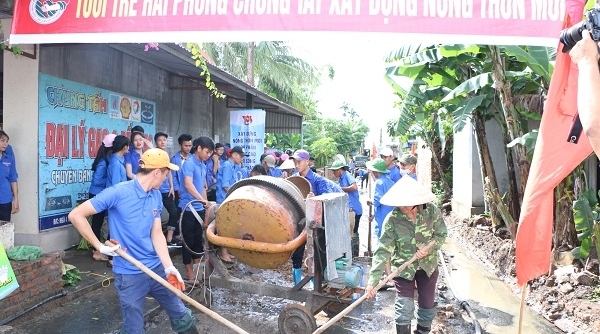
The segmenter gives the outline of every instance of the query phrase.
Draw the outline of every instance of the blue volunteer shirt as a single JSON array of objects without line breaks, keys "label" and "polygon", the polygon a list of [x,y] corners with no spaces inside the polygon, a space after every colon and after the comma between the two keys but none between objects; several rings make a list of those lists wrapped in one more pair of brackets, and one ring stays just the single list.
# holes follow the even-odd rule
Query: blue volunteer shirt
[{"label": "blue volunteer shirt", "polygon": [[[110,226],[110,237],[120,243],[122,249],[126,249],[127,253],[150,269],[154,268],[161,264],[153,245],[151,237],[151,230],[155,220],[160,219],[163,205],[160,191],[153,189],[146,193],[136,179],[105,189],[89,201],[98,213],[108,209],[108,218]],[[118,274],[139,274],[143,272],[121,257],[113,257],[113,271]]]},{"label": "blue volunteer shirt", "polygon": [[215,175],[213,171],[214,165],[214,161],[212,160],[212,156],[204,162],[207,168],[206,181],[207,187],[211,187],[215,182],[213,182],[213,178],[216,179]]},{"label": "blue volunteer shirt", "polygon": [[391,172],[388,175],[388,176],[394,183],[398,181],[402,176],[399,169],[398,168],[394,163],[388,170]]},{"label": "blue volunteer shirt", "polygon": [[159,192],[162,194],[165,193],[169,193],[171,187],[169,181],[169,175],[168,173],[164,181],[159,188]]},{"label": "blue volunteer shirt", "polygon": [[360,178],[363,179],[367,176],[368,172],[363,169],[360,169],[358,173]]},{"label": "blue volunteer shirt", "polygon": [[172,174],[173,172],[173,183],[174,191],[180,191],[183,186],[183,179],[182,168],[183,164],[186,160],[181,156],[181,152],[177,152],[172,158],[171,156],[170,162],[180,167],[180,170],[176,171],[171,171]]},{"label": "blue volunteer shirt", "polygon": [[339,186],[332,181],[327,179],[320,175],[315,173],[309,169],[307,174],[305,177],[310,183],[312,187],[312,191],[315,196],[318,196],[322,194],[327,193],[343,192]]},{"label": "blue volunteer shirt", "polygon": [[89,191],[89,193],[95,195],[99,193],[106,188],[107,178],[107,171],[108,167],[106,159],[102,159],[98,164],[95,171],[93,172],[92,179]]},{"label": "blue volunteer shirt", "polygon": [[9,144],[5,150],[4,153],[10,156],[14,157],[14,152],[11,145]]},{"label": "blue volunteer shirt", "polygon": [[380,201],[383,195],[394,185],[394,181],[393,181],[385,174],[381,174],[379,178],[375,182],[375,188],[373,201],[374,211],[375,211],[374,216],[375,222],[376,220],[375,232],[378,238],[381,236],[382,230],[382,225],[385,218],[394,208],[393,206],[389,206],[381,204]]},{"label": "blue volunteer shirt", "polygon": [[[187,160],[183,164],[181,172],[183,176],[184,181],[181,185],[179,207],[183,209],[191,200],[196,200],[186,188],[185,185],[185,177],[191,177],[194,186],[198,193],[202,195],[206,179],[206,165],[197,158],[195,154],[191,154]],[[204,207],[202,203],[194,202],[192,206],[194,207],[195,211],[199,212],[204,211]],[[185,211],[192,211],[189,207]]]},{"label": "blue volunteer shirt", "polygon": [[107,175],[106,188],[117,184],[121,182],[127,181],[124,158],[113,153],[109,158],[109,162],[107,171]]},{"label": "blue volunteer shirt", "polygon": [[130,164],[132,167],[132,172],[134,175],[138,173],[137,172],[139,168],[139,161],[141,157],[139,153],[134,150],[130,150],[124,157],[125,161],[125,164]]},{"label": "blue volunteer shirt", "polygon": [[283,170],[279,169],[276,167],[272,167],[268,170],[267,174],[274,177],[281,177]]},{"label": "blue volunteer shirt", "polygon": [[[362,215],[363,211],[362,208],[362,204],[360,203],[358,190],[356,190],[351,192],[347,192],[348,196],[349,203],[349,207],[354,211],[356,215]],[[339,182],[341,187],[348,187],[356,183],[355,179],[348,171],[344,171],[341,176]]]},{"label": "blue volunteer shirt", "polygon": [[220,204],[224,201],[227,191],[223,188],[225,187],[229,188],[237,181],[236,177],[237,173],[236,167],[232,161],[229,159],[226,161],[221,163],[218,173],[217,177],[216,198],[216,203]]},{"label": "blue volunteer shirt", "polygon": [[3,152],[0,158],[0,204],[5,204],[13,202],[13,195],[11,185],[12,182],[17,182],[18,176],[16,169],[16,163],[14,155],[10,155],[5,152]]},{"label": "blue volunteer shirt", "polygon": [[249,177],[249,172],[247,168],[241,166],[241,164],[237,164],[236,166],[235,164],[236,176],[236,182],[240,180],[245,179]]}]

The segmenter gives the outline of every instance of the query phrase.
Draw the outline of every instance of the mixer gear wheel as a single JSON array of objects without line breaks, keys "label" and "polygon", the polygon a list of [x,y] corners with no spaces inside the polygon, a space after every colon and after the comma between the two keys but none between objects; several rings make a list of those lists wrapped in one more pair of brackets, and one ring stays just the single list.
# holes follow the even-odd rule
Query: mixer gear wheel
[{"label": "mixer gear wheel", "polygon": [[[248,185],[256,185],[265,186],[276,190],[293,204],[294,207],[299,215],[301,219],[305,218],[305,210],[302,204],[297,201],[295,197],[286,190],[275,183],[265,178],[268,177],[253,177],[251,178],[245,179],[238,181],[231,186],[227,192],[225,199],[234,191],[238,188]],[[289,185],[298,188],[290,182],[289,181]]]},{"label": "mixer gear wheel", "polygon": [[290,304],[281,311],[278,318],[278,326],[280,334],[306,334],[313,333],[317,328],[316,321],[312,312],[305,306],[298,304]]}]

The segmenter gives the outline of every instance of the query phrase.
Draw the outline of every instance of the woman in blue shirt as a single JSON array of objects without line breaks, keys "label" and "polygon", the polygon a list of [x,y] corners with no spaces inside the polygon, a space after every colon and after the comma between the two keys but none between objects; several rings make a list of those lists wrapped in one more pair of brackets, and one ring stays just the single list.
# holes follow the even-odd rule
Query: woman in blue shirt
[{"label": "woman in blue shirt", "polygon": [[143,133],[139,132],[133,132],[131,136],[131,141],[133,150],[128,151],[124,158],[125,163],[126,173],[127,179],[133,179],[137,173],[139,166],[139,161],[144,151],[144,145],[147,140],[144,138]]},{"label": "woman in blue shirt", "polygon": [[[106,188],[110,187],[123,182],[127,181],[126,170],[125,166],[124,157],[129,151],[129,145],[130,143],[128,138],[121,135],[115,137],[113,144],[113,151],[114,153],[109,156],[109,161],[108,165],[107,174]],[[112,267],[112,257],[109,257],[108,267]],[[107,239],[110,239],[110,236],[107,236]]]},{"label": "woman in blue shirt", "polygon": [[[94,161],[91,168],[93,172],[92,179],[89,191],[89,197],[90,199],[94,197],[103,190],[104,190],[106,186],[108,165],[108,158],[112,153],[112,148],[113,142],[116,136],[115,134],[107,134],[103,139],[101,145],[98,150]],[[97,238],[101,241],[101,229],[106,215],[106,211],[102,211],[93,215],[91,224],[92,226],[92,230]],[[108,257],[96,250],[93,250],[93,259],[101,261],[107,261]]]},{"label": "woman in blue shirt", "polygon": [[0,130],[0,209],[0,220],[10,221],[11,215],[16,213],[19,211],[18,190],[18,186],[17,182],[18,176],[16,169],[16,163],[14,155],[6,152],[8,148],[9,136],[4,131]]},{"label": "woman in blue shirt", "polygon": [[110,155],[107,173],[107,177],[106,188],[117,184],[121,182],[127,181],[125,162],[124,156],[128,153],[129,149],[129,140],[126,136],[119,135],[114,138],[113,144],[113,151],[114,153]]}]

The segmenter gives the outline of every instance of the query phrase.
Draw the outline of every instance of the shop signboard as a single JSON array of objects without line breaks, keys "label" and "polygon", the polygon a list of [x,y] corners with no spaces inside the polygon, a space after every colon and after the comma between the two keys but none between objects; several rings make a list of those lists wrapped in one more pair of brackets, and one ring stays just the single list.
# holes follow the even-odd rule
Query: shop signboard
[{"label": "shop signboard", "polygon": [[91,167],[104,136],[109,133],[130,137],[130,129],[138,124],[144,128],[146,138],[151,141],[155,132],[156,106],[154,102],[127,95],[98,88],[40,73],[39,78],[39,195],[39,230],[43,231],[69,225],[67,215],[77,204],[87,199],[93,173]]}]

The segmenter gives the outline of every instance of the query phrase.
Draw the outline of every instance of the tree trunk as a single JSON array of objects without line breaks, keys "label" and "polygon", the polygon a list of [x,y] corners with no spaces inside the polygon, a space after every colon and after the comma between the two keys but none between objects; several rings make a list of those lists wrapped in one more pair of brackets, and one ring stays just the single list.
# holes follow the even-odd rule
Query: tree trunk
[{"label": "tree trunk", "polygon": [[[497,182],[486,136],[485,125],[485,121],[479,111],[475,110],[473,113],[474,128],[481,168],[482,178],[482,182],[487,179],[491,189],[498,189]],[[484,193],[489,206],[490,216],[493,226],[497,226],[501,224],[499,215],[496,204],[488,195],[485,191]]]},{"label": "tree trunk", "polygon": [[440,181],[441,181],[444,188],[444,192],[445,194],[444,198],[448,198],[451,196],[452,190],[445,177],[443,169],[440,162],[441,158],[441,144],[439,150],[434,148],[434,143],[429,141],[428,146],[431,148],[432,154],[433,165],[439,176]]},{"label": "tree trunk", "polygon": [[254,73],[255,55],[255,51],[256,47],[255,42],[248,42],[247,55],[247,83],[253,87],[255,86]]},{"label": "tree trunk", "polygon": [[514,220],[518,221],[520,216],[520,203],[519,192],[516,177],[516,172],[514,166],[513,153],[512,149],[507,147],[510,140],[507,133],[504,128],[503,134],[504,143],[506,158],[507,168],[509,184],[508,197],[508,210],[513,218]]},{"label": "tree trunk", "polygon": [[[494,82],[494,86],[499,94],[500,99],[508,133],[511,141],[519,137],[524,136],[519,121],[519,116],[513,103],[510,81],[506,79],[504,63],[499,47],[495,46],[490,46],[491,53],[491,57],[493,64],[492,74]],[[526,153],[526,149],[522,144],[513,146],[519,168],[520,180],[519,199],[519,203],[521,203],[528,177],[530,166]]]},{"label": "tree trunk", "polygon": [[553,248],[558,252],[570,250],[578,245],[577,233],[575,229],[573,214],[573,202],[576,196],[573,191],[574,188],[585,190],[588,186],[583,184],[585,178],[581,177],[583,170],[583,165],[579,165],[575,170],[559,183],[555,189],[554,195],[556,205],[554,211],[554,221]]}]

